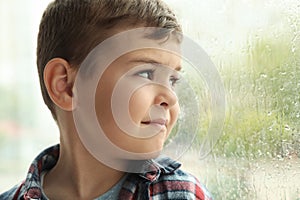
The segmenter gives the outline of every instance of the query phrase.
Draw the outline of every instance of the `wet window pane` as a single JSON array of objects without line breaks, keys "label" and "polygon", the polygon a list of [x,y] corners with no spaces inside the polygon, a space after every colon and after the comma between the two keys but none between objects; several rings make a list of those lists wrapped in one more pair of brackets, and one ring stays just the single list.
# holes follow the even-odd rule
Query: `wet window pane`
[{"label": "wet window pane", "polygon": [[[216,199],[296,199],[300,198],[300,108],[300,1],[198,1],[197,0],[185,2],[176,1],[174,7],[178,9],[186,33],[198,42],[208,53],[218,69],[223,81],[226,93],[226,115],[222,134],[210,155],[204,158],[195,159],[199,154],[200,147],[196,142],[189,153],[185,154],[183,159],[186,168],[197,174],[206,185]],[[203,122],[201,131],[204,132],[208,129]],[[209,117],[207,113],[203,111],[200,115]],[[203,139],[203,135],[199,134],[199,140]],[[206,102],[205,97],[200,100]]]}]

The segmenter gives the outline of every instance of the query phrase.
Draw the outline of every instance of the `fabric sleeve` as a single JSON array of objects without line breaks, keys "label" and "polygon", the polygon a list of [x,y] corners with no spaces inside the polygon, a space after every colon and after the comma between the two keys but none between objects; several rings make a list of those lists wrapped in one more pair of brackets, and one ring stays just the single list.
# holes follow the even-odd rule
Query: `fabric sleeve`
[{"label": "fabric sleeve", "polygon": [[14,200],[14,196],[15,197],[17,192],[19,192],[19,190],[22,184],[18,184],[16,185],[12,188],[5,192],[1,194],[0,195],[0,200]]}]

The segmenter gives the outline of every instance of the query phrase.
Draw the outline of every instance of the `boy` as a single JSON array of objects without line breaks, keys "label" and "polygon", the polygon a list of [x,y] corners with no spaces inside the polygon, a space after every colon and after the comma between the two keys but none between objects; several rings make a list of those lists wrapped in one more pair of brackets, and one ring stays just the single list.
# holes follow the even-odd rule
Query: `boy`
[{"label": "boy", "polygon": [[[178,55],[180,39],[181,28],[171,10],[161,0],[56,0],[48,6],[42,18],[38,37],[37,62],[43,98],[57,123],[60,131],[60,144],[45,150],[33,161],[25,181],[0,196],[0,199],[145,199],[212,199],[208,193],[196,178],[180,170],[180,164],[168,158],[157,158],[176,121],[179,110],[177,98],[173,90],[177,80],[181,59]],[[139,48],[134,44],[140,44],[145,48]],[[94,124],[95,119],[101,128]],[[157,27],[152,29],[142,27]]]}]

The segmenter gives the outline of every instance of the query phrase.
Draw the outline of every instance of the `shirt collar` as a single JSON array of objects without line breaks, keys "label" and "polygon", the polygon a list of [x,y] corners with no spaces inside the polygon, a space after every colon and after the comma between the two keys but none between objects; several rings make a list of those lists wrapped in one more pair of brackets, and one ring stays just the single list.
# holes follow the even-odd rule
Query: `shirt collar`
[{"label": "shirt collar", "polygon": [[163,156],[156,158],[158,159],[151,160],[152,162],[153,170],[150,171],[145,173],[141,173],[139,174],[141,177],[146,179],[152,182],[158,179],[161,174],[170,174],[180,167],[181,165],[181,164],[167,157],[161,157]]},{"label": "shirt collar", "polygon": [[[41,178],[41,173],[51,170],[56,164],[59,157],[60,144],[51,147],[45,150],[35,158],[30,167],[24,184],[24,188],[22,196],[26,199],[41,199],[43,195],[42,193]],[[151,166],[151,170],[142,173],[138,173],[139,176],[152,182],[158,179],[161,174],[169,174],[173,172],[181,166],[181,164],[165,156],[159,156],[158,158],[145,161]]]},{"label": "shirt collar", "polygon": [[30,199],[42,199],[42,193],[41,178],[41,174],[42,172],[46,172],[53,168],[57,162],[59,155],[59,145],[55,145],[45,150],[36,157],[30,166],[30,167],[28,171],[26,179],[24,183],[24,191],[22,195],[22,191],[20,194],[24,197],[25,200]]}]

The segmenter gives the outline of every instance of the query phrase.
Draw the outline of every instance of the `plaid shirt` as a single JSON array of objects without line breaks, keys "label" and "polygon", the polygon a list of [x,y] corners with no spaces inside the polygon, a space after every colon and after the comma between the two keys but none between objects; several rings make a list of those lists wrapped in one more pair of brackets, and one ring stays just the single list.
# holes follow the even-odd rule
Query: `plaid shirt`
[{"label": "plaid shirt", "polygon": [[[126,179],[123,183],[121,190],[119,194],[119,199],[138,200],[145,200],[150,199],[154,200],[159,199],[191,199],[210,200],[212,198],[203,185],[194,177],[178,169],[180,164],[168,158],[164,158],[156,162],[155,171],[141,174],[135,173],[131,173],[127,175]],[[30,167],[25,181],[6,192],[0,195],[0,200],[28,200],[32,199],[39,200],[49,200],[42,191],[40,174],[45,171],[49,171],[56,164],[59,154],[59,145],[56,145],[45,150],[34,160]]]}]

